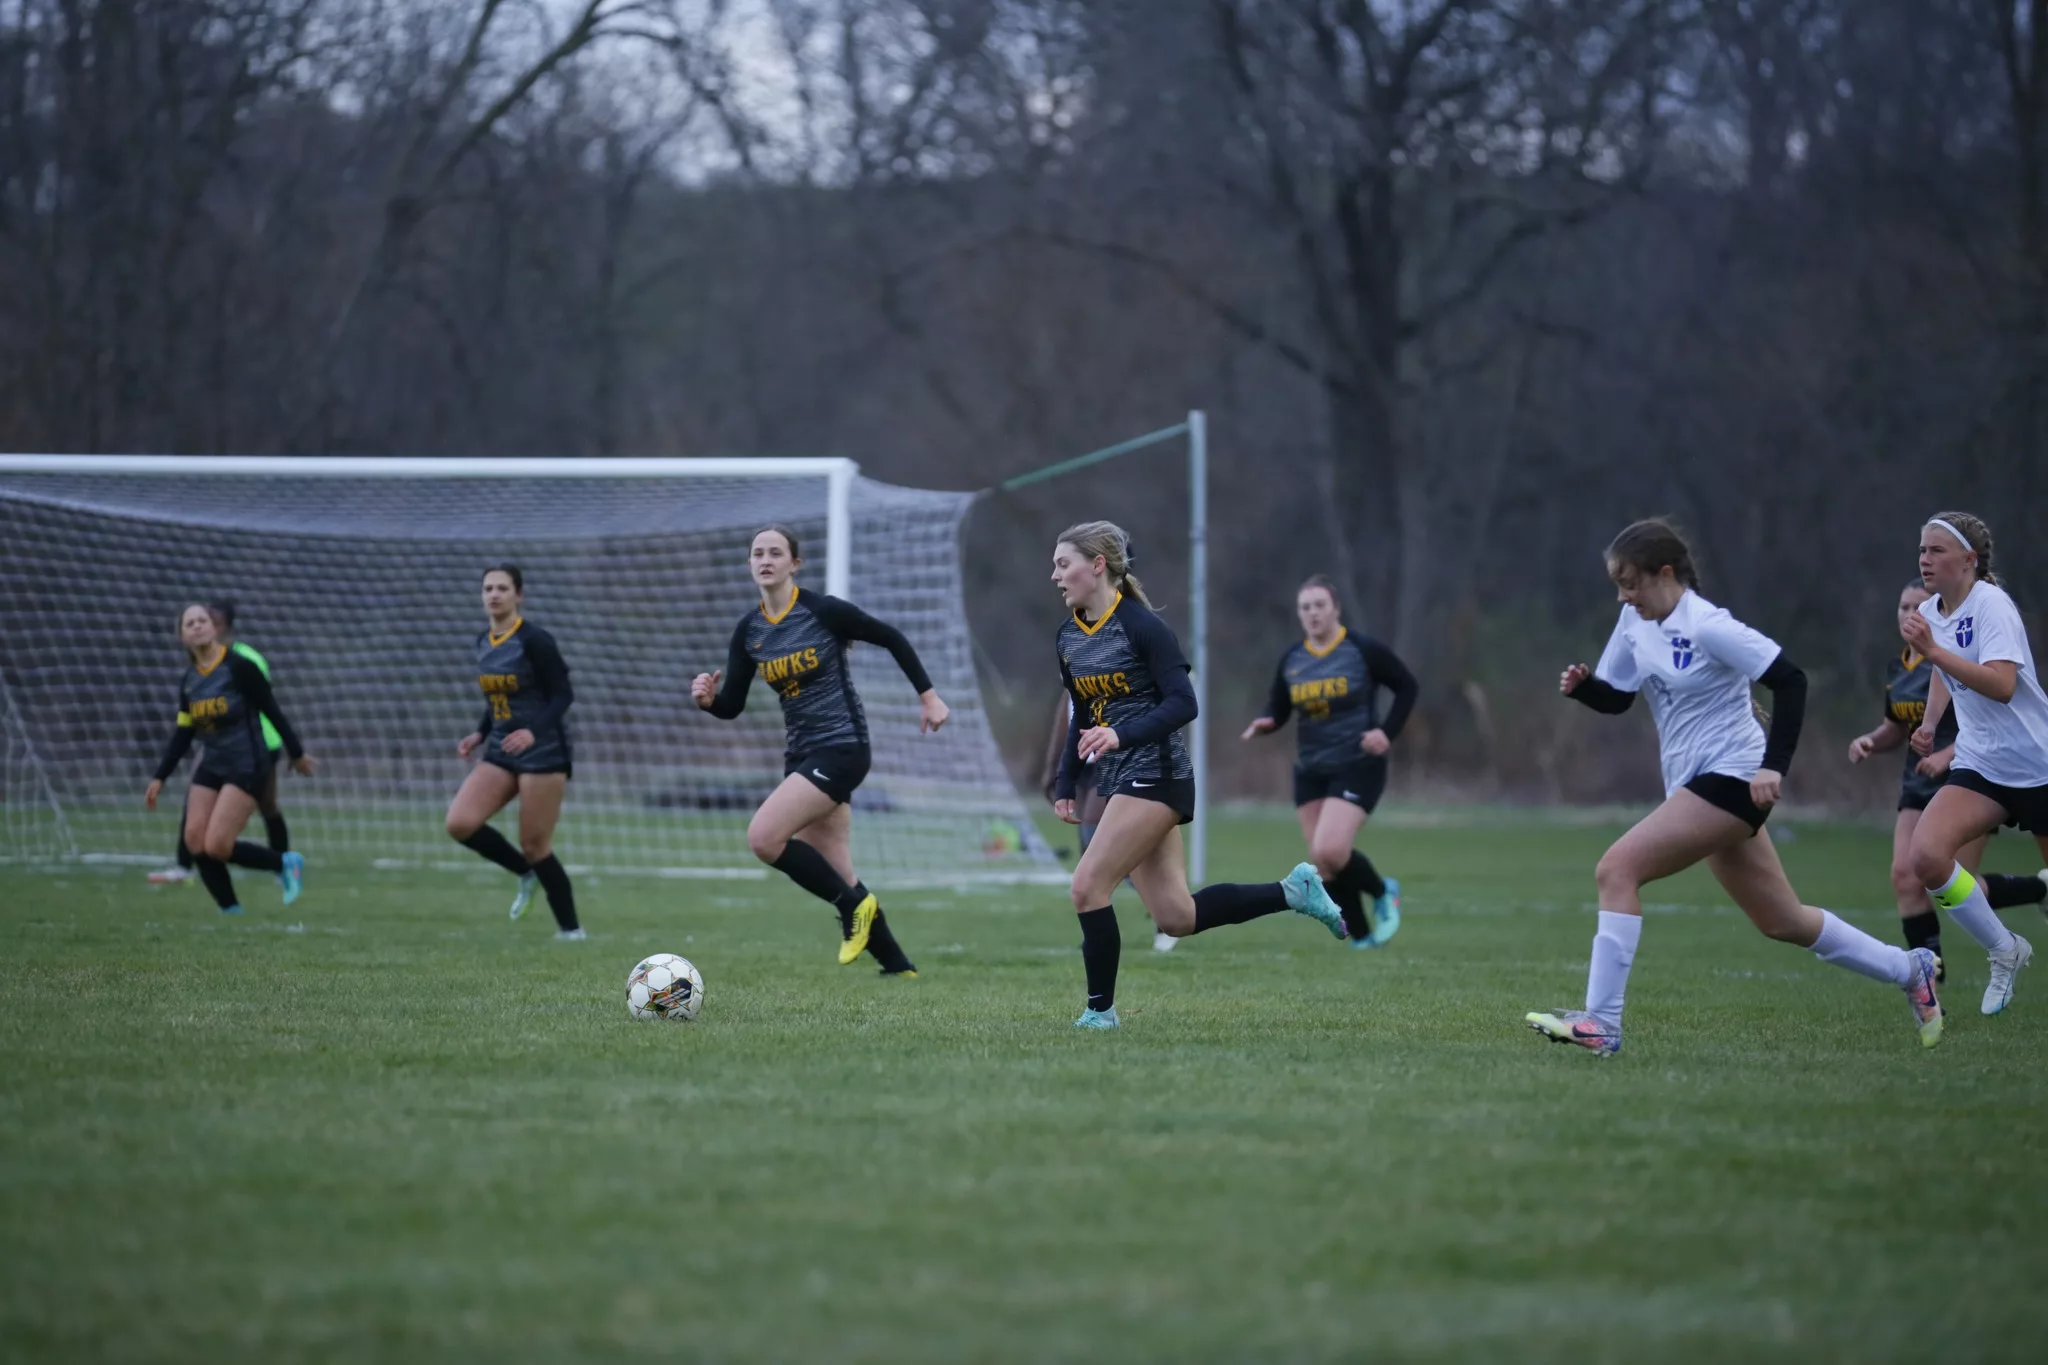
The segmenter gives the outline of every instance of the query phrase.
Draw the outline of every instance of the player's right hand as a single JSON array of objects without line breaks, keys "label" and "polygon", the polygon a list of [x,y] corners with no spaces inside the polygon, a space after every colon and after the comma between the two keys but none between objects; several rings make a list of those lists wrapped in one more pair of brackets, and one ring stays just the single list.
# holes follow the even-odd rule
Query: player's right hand
[{"label": "player's right hand", "polygon": [[691,697],[700,709],[708,710],[715,703],[723,675],[723,670],[717,670],[711,673],[699,674],[693,679],[690,690]]},{"label": "player's right hand", "polygon": [[1852,764],[1859,763],[1869,756],[1875,749],[1874,743],[1869,735],[1861,735],[1850,742],[1848,750],[1848,761]]},{"label": "player's right hand", "polygon": [[1910,737],[1909,743],[1914,753],[1923,757],[1929,756],[1934,751],[1935,730],[1924,725],[1915,729]]},{"label": "player's right hand", "polygon": [[483,736],[473,732],[464,736],[458,743],[458,757],[466,760],[483,741]]},{"label": "player's right hand", "polygon": [[1065,798],[1054,801],[1053,806],[1056,815],[1064,822],[1069,824],[1078,825],[1080,821],[1076,809],[1076,801],[1072,798]]},{"label": "player's right hand", "polygon": [[1270,716],[1260,716],[1251,722],[1241,735],[1241,740],[1250,740],[1256,736],[1269,733],[1276,729],[1276,721]]},{"label": "player's right hand", "polygon": [[146,808],[153,811],[156,807],[164,783],[159,779],[153,779],[148,785],[145,794],[145,800]]},{"label": "player's right hand", "polygon": [[1560,693],[1569,696],[1591,675],[1592,669],[1581,663],[1572,665],[1562,672],[1560,679]]}]

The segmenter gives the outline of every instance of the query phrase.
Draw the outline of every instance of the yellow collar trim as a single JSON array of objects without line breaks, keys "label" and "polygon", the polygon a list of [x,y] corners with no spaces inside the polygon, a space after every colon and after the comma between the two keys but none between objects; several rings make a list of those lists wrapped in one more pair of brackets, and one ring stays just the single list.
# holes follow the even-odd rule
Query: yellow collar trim
[{"label": "yellow collar trim", "polygon": [[1112,618],[1123,600],[1123,594],[1119,590],[1109,610],[1092,626],[1081,619],[1081,612],[1078,608],[1074,610],[1074,619],[1078,627],[1087,635],[1092,637]]},{"label": "yellow collar trim", "polygon": [[790,600],[781,613],[776,615],[770,615],[764,599],[759,610],[769,625],[779,625],[793,609],[800,594],[800,587],[793,585]]},{"label": "yellow collar trim", "polygon": [[211,664],[200,665],[195,659],[194,666],[197,672],[203,677],[207,677],[225,661],[229,652],[228,648],[216,641],[214,647],[221,651]]},{"label": "yellow collar trim", "polygon": [[489,643],[492,648],[498,647],[510,639],[523,626],[523,616],[515,616],[513,623],[502,635],[495,633],[489,633]]},{"label": "yellow collar trim", "polygon": [[1926,660],[1909,646],[1902,650],[1901,659],[1902,664],[1907,672],[1915,671]]},{"label": "yellow collar trim", "polygon": [[1347,638],[1349,628],[1340,626],[1339,630],[1328,646],[1319,651],[1308,639],[1304,639],[1304,647],[1313,657],[1322,658],[1326,657]]}]

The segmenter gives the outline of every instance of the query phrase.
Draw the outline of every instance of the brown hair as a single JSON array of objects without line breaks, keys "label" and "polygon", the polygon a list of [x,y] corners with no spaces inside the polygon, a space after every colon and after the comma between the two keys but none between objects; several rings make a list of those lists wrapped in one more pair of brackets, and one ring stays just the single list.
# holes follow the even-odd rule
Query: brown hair
[{"label": "brown hair", "polygon": [[506,575],[517,593],[523,596],[523,571],[517,564],[509,562],[501,562],[488,566],[481,575],[486,579],[492,572],[502,573]]},{"label": "brown hair", "polygon": [[1937,521],[1946,522],[1962,535],[1966,547],[1976,554],[1975,574],[1978,580],[1998,585],[1999,581],[1993,567],[1993,538],[1990,528],[1979,518],[1973,514],[1961,511],[1944,511],[1931,516],[1923,527]]},{"label": "brown hair", "polygon": [[1297,591],[1297,599],[1302,592],[1312,589],[1321,589],[1328,593],[1334,607],[1341,611],[1342,600],[1334,581],[1327,575],[1318,573],[1310,576],[1302,582]]},{"label": "brown hair", "polygon": [[1654,577],[1665,567],[1671,568],[1678,582],[1697,591],[1699,582],[1694,555],[1685,538],[1667,518],[1650,518],[1637,521],[1624,528],[1609,545],[1605,555],[1611,566],[1628,568],[1645,577]]},{"label": "brown hair", "polygon": [[784,538],[792,560],[801,560],[801,555],[798,535],[787,525],[779,523],[770,523],[759,528],[750,539],[750,543],[764,533],[773,532],[780,535]]},{"label": "brown hair", "polygon": [[1111,522],[1098,520],[1076,524],[1060,534],[1058,542],[1072,545],[1084,557],[1091,560],[1100,556],[1105,562],[1105,571],[1123,593],[1134,598],[1148,608],[1153,607],[1140,581],[1131,571],[1130,538],[1124,530]]}]

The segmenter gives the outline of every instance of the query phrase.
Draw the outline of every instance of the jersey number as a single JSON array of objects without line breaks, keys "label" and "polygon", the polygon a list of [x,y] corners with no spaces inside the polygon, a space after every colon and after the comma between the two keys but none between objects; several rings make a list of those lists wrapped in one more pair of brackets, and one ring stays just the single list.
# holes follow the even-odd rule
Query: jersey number
[{"label": "jersey number", "polygon": [[1302,705],[1306,718],[1312,721],[1323,721],[1329,719],[1331,703],[1325,699],[1305,701]]},{"label": "jersey number", "polygon": [[512,717],[512,712],[509,697],[503,694],[493,693],[488,695],[492,719],[502,721],[509,721]]},{"label": "jersey number", "polygon": [[1106,710],[1107,698],[1095,698],[1090,704],[1091,719],[1095,728],[1102,728],[1106,723]]}]

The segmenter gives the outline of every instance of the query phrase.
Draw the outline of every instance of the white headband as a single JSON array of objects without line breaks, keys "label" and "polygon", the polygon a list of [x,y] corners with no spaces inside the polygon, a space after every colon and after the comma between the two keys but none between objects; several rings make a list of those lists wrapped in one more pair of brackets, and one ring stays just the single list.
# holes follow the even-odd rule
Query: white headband
[{"label": "white headband", "polygon": [[1940,528],[1948,533],[1965,549],[1974,554],[1974,548],[1969,538],[1948,521],[1938,518],[1932,518],[1923,524]]}]

